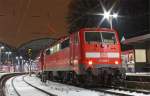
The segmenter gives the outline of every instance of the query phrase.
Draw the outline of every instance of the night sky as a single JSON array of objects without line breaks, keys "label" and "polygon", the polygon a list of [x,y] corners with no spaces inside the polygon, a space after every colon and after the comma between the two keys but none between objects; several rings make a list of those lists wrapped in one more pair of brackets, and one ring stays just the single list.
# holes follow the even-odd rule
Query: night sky
[{"label": "night sky", "polygon": [[[119,32],[120,36],[121,39],[122,35],[125,35],[125,38],[129,38],[141,35],[150,33],[149,28],[149,18],[150,14],[149,9],[149,0],[73,0],[72,4],[70,4],[70,11],[68,17],[69,17],[68,21],[70,24],[69,28],[71,29],[68,31],[73,32],[79,30],[80,28],[87,27],[97,27],[102,18],[103,17],[92,15],[94,14],[86,14],[89,13],[101,13],[103,12],[100,2],[102,2],[104,6],[108,9],[116,2],[116,4],[114,8],[113,7],[113,12],[119,12],[120,17],[116,20],[113,20],[113,27]],[[107,21],[106,20],[99,26],[102,27],[109,27],[109,25]]]},{"label": "night sky", "polygon": [[[149,28],[149,18],[150,14],[149,10],[148,6],[149,8],[149,0],[121,0],[120,7],[120,12],[119,14],[124,17],[118,19],[118,23],[115,26],[118,30],[124,33],[125,33],[125,37],[128,38],[141,35],[150,33]],[[115,25],[115,22],[114,23]]]}]

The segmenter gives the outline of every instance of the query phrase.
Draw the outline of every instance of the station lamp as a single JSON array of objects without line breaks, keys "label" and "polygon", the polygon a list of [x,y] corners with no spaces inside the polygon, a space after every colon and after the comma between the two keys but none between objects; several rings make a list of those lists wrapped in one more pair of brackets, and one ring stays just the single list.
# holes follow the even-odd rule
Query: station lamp
[{"label": "station lamp", "polygon": [[16,59],[18,59],[18,56],[16,56]]},{"label": "station lamp", "polygon": [[103,16],[102,20],[100,21],[100,25],[106,18],[109,23],[112,30],[112,20],[113,18],[117,19],[118,17],[118,13],[115,13],[111,14],[112,12],[113,7],[114,9],[114,5],[108,10],[107,11],[103,4],[101,4],[103,11],[103,13],[99,13],[94,15],[99,15]]},{"label": "station lamp", "polygon": [[2,51],[4,48],[4,46],[1,46],[0,49],[0,64],[2,64],[1,59]]},{"label": "station lamp", "polygon": [[1,46],[0,49],[4,49],[4,46]]},{"label": "station lamp", "polygon": [[24,57],[20,56],[20,60],[21,59]]},{"label": "station lamp", "polygon": [[105,19],[107,19],[110,25],[110,26],[112,30],[112,20],[113,18],[117,19],[118,17],[118,13],[116,13],[110,14],[110,11],[106,12],[108,11],[104,11],[103,15],[102,13],[103,17],[103,21]]}]

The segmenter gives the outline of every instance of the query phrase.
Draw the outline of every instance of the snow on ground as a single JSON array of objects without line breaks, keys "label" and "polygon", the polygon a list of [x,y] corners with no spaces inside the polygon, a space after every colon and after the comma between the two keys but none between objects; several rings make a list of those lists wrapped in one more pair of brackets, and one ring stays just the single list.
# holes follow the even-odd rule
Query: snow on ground
[{"label": "snow on ground", "polygon": [[72,86],[58,83],[49,81],[46,82],[48,83],[44,84],[40,81],[40,79],[32,75],[30,78],[30,76],[26,76],[25,79],[27,82],[33,85],[46,91],[59,96],[113,96],[108,94],[92,91],[93,90],[87,90],[85,89]]},{"label": "snow on ground", "polygon": [[118,93],[122,93],[131,95],[136,96],[150,96],[150,95],[147,95],[142,93],[138,93],[138,94],[135,92],[123,91],[122,90],[111,89],[107,91],[110,91]]},{"label": "snow on ground", "polygon": [[[90,90],[69,85],[62,84],[50,81],[45,82],[47,83],[42,83],[41,80],[34,75],[30,76],[25,76],[25,79],[26,81],[34,86],[35,86],[48,92],[58,96],[113,96],[115,95],[105,94],[107,93],[102,93]],[[28,85],[24,82],[23,81],[23,76],[16,76],[18,77],[14,80],[14,84],[18,92],[21,93],[21,96],[47,96],[47,95],[42,93]],[[12,86],[11,82],[12,78],[8,80],[6,84],[6,90],[7,96],[17,96],[12,87]],[[125,91],[116,90],[110,89],[109,91],[125,93],[125,94],[129,93],[130,95],[137,96],[147,96],[149,95],[139,94],[138,94],[134,92],[132,93]]]},{"label": "snow on ground", "polygon": [[[15,78],[13,83],[14,83],[16,89],[21,96],[49,96],[47,94],[43,93],[40,91],[39,91],[36,89],[30,86],[24,82],[22,80],[22,76],[17,76],[19,77]],[[9,96],[18,96],[14,90],[12,86],[11,82],[13,78],[12,78],[6,82],[6,95]]]},{"label": "snow on ground", "polygon": [[5,90],[6,96],[18,96],[15,92],[12,86],[11,82],[13,78],[11,78],[6,82],[5,86]]},{"label": "snow on ground", "polygon": [[146,72],[137,72],[135,73],[126,73],[127,76],[150,76],[150,72],[144,73]]}]

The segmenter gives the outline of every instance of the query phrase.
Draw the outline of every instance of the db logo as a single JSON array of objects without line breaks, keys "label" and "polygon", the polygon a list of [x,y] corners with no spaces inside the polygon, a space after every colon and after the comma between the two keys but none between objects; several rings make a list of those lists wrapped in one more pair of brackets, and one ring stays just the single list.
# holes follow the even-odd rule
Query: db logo
[{"label": "db logo", "polygon": [[107,60],[99,60],[99,62],[110,62]]},{"label": "db logo", "polygon": [[101,53],[101,55],[100,53],[101,57],[107,57],[107,53]]}]

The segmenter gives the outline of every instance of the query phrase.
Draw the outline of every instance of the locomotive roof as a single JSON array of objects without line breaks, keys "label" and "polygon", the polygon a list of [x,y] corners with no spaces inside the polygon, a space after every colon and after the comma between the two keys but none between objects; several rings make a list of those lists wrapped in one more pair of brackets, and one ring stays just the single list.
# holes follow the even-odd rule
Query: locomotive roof
[{"label": "locomotive roof", "polygon": [[143,35],[131,38],[124,41],[123,44],[127,44],[132,45],[137,43],[146,42],[150,41],[150,34],[145,34],[147,35]]},{"label": "locomotive roof", "polygon": [[68,36],[64,36],[59,39],[50,45],[48,45],[50,46],[43,50],[46,50],[56,44],[58,44],[58,42],[62,42],[67,39],[69,38],[69,34]]},{"label": "locomotive roof", "polygon": [[88,31],[93,30],[97,30],[100,31],[98,30],[106,31],[104,30],[109,30],[116,31],[114,29],[106,28],[83,28],[79,30],[82,31],[86,31],[90,30]]},{"label": "locomotive roof", "polygon": [[[78,31],[75,32],[84,31],[91,31],[95,30],[96,31],[101,31],[99,30],[104,31],[105,31],[109,30],[110,32],[110,30],[116,32],[114,29],[106,28],[83,28]],[[57,42],[62,42],[67,39],[68,39],[70,34],[69,35],[66,35],[60,38],[56,41],[53,43],[48,47],[49,48],[54,45],[57,44],[59,43]],[[74,32],[72,33],[71,34],[72,34],[76,33]],[[46,49],[44,50],[47,50],[47,47]]]}]

